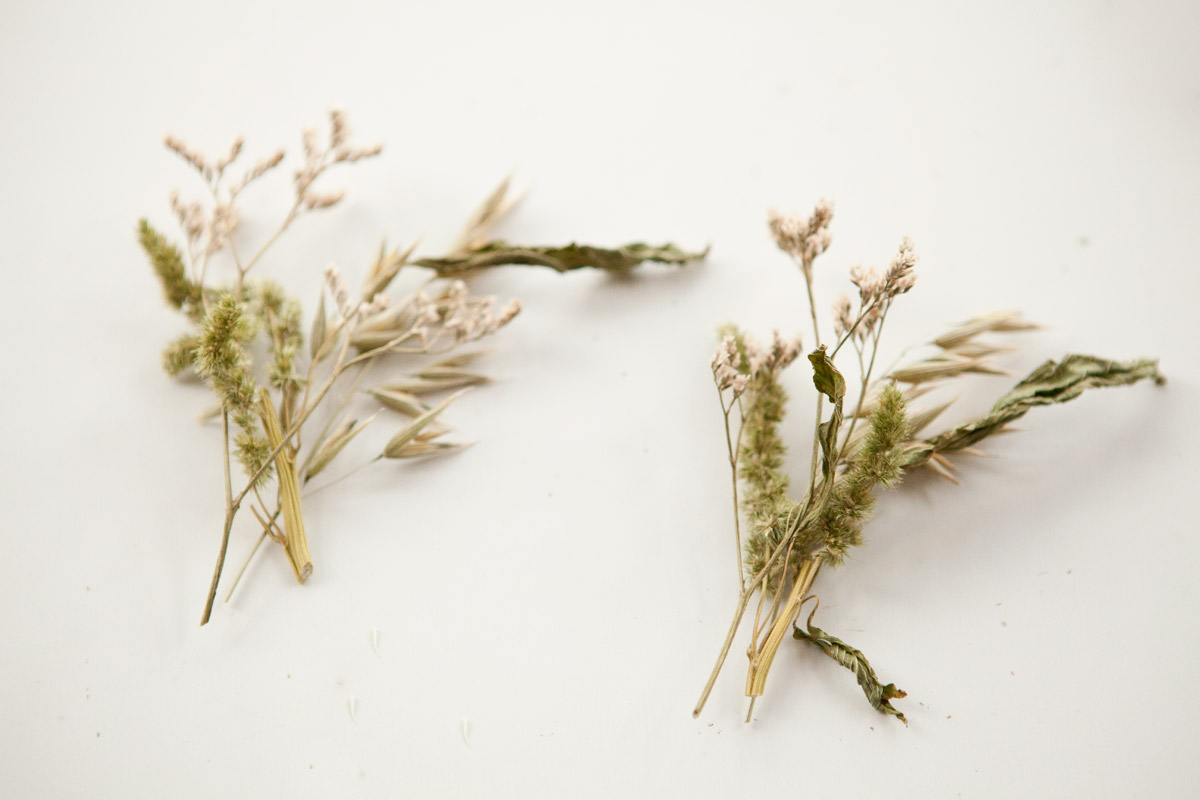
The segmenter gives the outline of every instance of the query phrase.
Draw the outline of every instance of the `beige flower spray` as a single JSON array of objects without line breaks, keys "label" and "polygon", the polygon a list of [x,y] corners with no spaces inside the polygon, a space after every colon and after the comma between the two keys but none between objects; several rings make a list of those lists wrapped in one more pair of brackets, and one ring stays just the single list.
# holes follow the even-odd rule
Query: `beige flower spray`
[{"label": "beige flower spray", "polygon": [[[876,376],[875,366],[884,325],[894,302],[915,285],[917,256],[913,243],[905,237],[885,272],[855,267],[849,277],[857,292],[857,303],[842,296],[833,307],[833,339],[824,340],[813,296],[814,261],[829,248],[832,206],[823,200],[808,217],[770,214],[769,227],[779,249],[792,258],[805,280],[815,348],[807,355],[818,400],[808,487],[799,501],[789,496],[789,478],[783,470],[784,443],[779,434],[788,398],[778,378],[800,353],[800,339],[784,341],[777,332],[770,347],[759,346],[750,335],[728,325],[710,365],[721,405],[732,483],[737,559],[738,601],[720,653],[693,713],[702,712],[748,610],[754,604],[745,685],[749,722],[782,642],[788,636],[811,645],[853,673],[873,708],[906,721],[891,701],[905,696],[894,684],[883,684],[861,651],[812,625],[819,601],[812,589],[823,566],[840,566],[847,552],[862,543],[862,528],[872,514],[875,490],[897,485],[905,472],[923,466],[955,481],[949,454],[977,454],[974,444],[1006,427],[1033,407],[1065,402],[1094,387],[1129,385],[1147,378],[1163,384],[1155,359],[1118,362],[1079,354],[1045,363],[998,400],[986,416],[926,438],[923,432],[951,403],[913,411],[909,406],[932,387],[972,374],[1000,372],[992,361],[1003,348],[985,341],[985,335],[1036,328],[1014,311],[981,315],[955,327],[932,341],[933,354]],[[856,399],[847,401],[847,381],[836,364],[839,354],[858,371]],[[802,625],[799,615],[810,600],[813,607]]]},{"label": "beige flower spray", "polygon": [[[275,231],[247,256],[239,236],[243,191],[284,164],[285,152],[279,149],[232,177],[245,143],[238,137],[225,155],[213,161],[171,135],[164,143],[196,171],[206,191],[205,201],[186,201],[173,192],[170,203],[184,239],[179,248],[143,218],[137,236],[160,282],[168,306],[182,313],[190,328],[165,348],[162,365],[172,377],[198,377],[209,385],[219,401],[206,416],[221,419],[225,508],[220,547],[200,624],[208,623],[223,572],[235,516],[248,505],[262,529],[226,596],[227,601],[262,543],[268,538],[281,545],[298,582],[304,583],[313,572],[303,512],[306,485],[334,462],[352,440],[382,414],[399,416],[404,421],[372,459],[342,476],[383,459],[410,459],[453,453],[464,445],[442,439],[449,429],[437,423],[448,406],[467,389],[488,381],[470,368],[480,351],[463,349],[506,326],[520,311],[520,303],[473,295],[465,280],[482,269],[511,264],[545,266],[561,272],[589,267],[625,274],[645,261],[682,265],[704,256],[668,245],[631,244],[612,249],[573,244],[562,246],[518,246],[490,238],[490,230],[516,203],[505,180],[474,214],[449,252],[438,258],[413,258],[415,244],[405,249],[381,247],[358,292],[350,288],[336,264],[327,267],[306,345],[300,304],[271,279],[247,277],[297,219],[337,206],[344,192],[320,188],[328,171],[378,156],[382,147],[353,145],[344,112],[334,110],[324,138],[313,128],[303,132],[301,161],[292,173],[293,202]],[[377,404],[379,412],[361,420],[346,413],[351,399],[367,395]],[[425,275],[419,287],[407,293],[387,293],[401,272]],[[224,285],[213,280],[210,269],[221,257],[233,265],[233,281]],[[235,492],[231,461],[236,458],[246,475],[245,485]],[[368,384],[368,375],[377,364],[392,371],[392,378]],[[328,420],[309,441],[309,423],[319,409]]]}]

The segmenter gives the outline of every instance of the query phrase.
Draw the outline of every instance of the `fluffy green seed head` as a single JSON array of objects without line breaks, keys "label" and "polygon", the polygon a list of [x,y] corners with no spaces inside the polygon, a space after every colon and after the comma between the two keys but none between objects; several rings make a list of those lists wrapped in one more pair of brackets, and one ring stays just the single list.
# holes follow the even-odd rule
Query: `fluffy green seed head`
[{"label": "fluffy green seed head", "polygon": [[152,266],[161,283],[167,303],[173,308],[184,310],[188,307],[197,307],[201,302],[201,289],[186,278],[186,270],[182,256],[177,248],[155,229],[143,217],[138,224],[138,241],[149,258]]},{"label": "fluffy green seed head", "polygon": [[841,562],[848,550],[861,544],[863,526],[870,517],[874,507],[873,489],[878,485],[889,487],[899,481],[909,429],[904,396],[894,385],[889,383],[884,389],[871,419],[871,426],[849,469],[837,482],[835,489],[823,511],[820,520],[826,559],[835,565]]},{"label": "fluffy green seed head", "polygon": [[184,334],[171,342],[164,351],[162,358],[164,372],[173,377],[178,376],[193,366],[195,359],[195,353],[199,338],[191,334]]}]

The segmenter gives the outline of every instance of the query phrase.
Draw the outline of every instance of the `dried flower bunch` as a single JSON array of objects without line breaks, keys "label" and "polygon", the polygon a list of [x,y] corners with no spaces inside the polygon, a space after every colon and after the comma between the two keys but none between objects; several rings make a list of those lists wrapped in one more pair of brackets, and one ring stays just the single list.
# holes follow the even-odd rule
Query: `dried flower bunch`
[{"label": "dried flower bunch", "polygon": [[[752,601],[755,605],[745,690],[749,700],[748,723],[781,643],[786,635],[815,647],[854,674],[872,707],[905,721],[891,701],[905,696],[894,684],[883,684],[861,651],[812,625],[818,602],[812,587],[823,565],[840,566],[849,550],[862,543],[862,528],[871,516],[876,489],[896,486],[905,472],[924,466],[953,481],[950,454],[979,454],[973,447],[984,438],[999,433],[1033,407],[1065,402],[1094,387],[1129,385],[1146,378],[1163,383],[1155,359],[1118,362],[1079,354],[1044,363],[1004,395],[984,417],[930,436],[923,432],[951,403],[912,410],[909,405],[932,388],[971,374],[999,372],[992,359],[1005,348],[986,341],[986,334],[1024,331],[1035,327],[1015,312],[989,313],[956,326],[931,342],[933,354],[875,377],[875,363],[883,327],[894,302],[914,286],[917,257],[912,242],[905,237],[885,272],[855,267],[849,273],[858,298],[840,297],[833,309],[832,339],[824,339],[813,299],[813,264],[830,245],[831,205],[822,201],[808,217],[771,214],[768,223],[777,246],[798,264],[808,292],[814,349],[807,355],[818,396],[810,473],[806,493],[797,501],[789,494],[789,479],[782,469],[785,447],[778,431],[788,400],[779,375],[801,352],[800,338],[784,341],[777,332],[770,346],[759,345],[750,335],[729,325],[710,365],[722,409],[732,481],[739,593],[735,613],[718,658],[693,714],[700,715]],[[857,370],[858,384],[853,406],[848,398],[846,378],[835,363],[840,354]],[[814,601],[804,624],[799,623],[803,605]]]},{"label": "dried flower bunch", "polygon": [[[168,305],[182,313],[191,329],[169,344],[162,357],[170,376],[201,378],[219,399],[207,417],[220,417],[224,442],[225,516],[219,553],[201,623],[209,621],[236,514],[247,504],[262,530],[237,579],[266,538],[281,545],[299,583],[313,572],[304,525],[302,487],[324,470],[378,415],[359,420],[346,413],[350,400],[365,393],[402,422],[374,459],[412,459],[455,452],[463,444],[446,441],[438,418],[463,391],[488,380],[468,368],[479,352],[461,349],[505,327],[521,310],[515,299],[500,307],[495,298],[472,295],[464,279],[483,269],[512,263],[545,266],[563,272],[587,266],[624,274],[645,261],[681,265],[705,255],[638,243],[612,249],[579,245],[522,247],[488,239],[492,227],[515,204],[506,181],[480,206],[448,253],[440,258],[413,258],[415,245],[404,250],[381,247],[358,292],[351,289],[335,264],[326,268],[306,346],[300,304],[272,280],[247,276],[299,217],[338,205],[344,194],[315,186],[330,169],[379,155],[381,147],[352,145],[344,112],[330,112],[328,134],[321,138],[314,128],[304,131],[301,161],[292,174],[293,202],[277,229],[247,256],[240,248],[241,201],[247,188],[277,169],[286,156],[281,148],[234,177],[230,173],[244,150],[239,137],[223,157],[212,161],[171,135],[164,142],[197,172],[206,190],[204,201],[185,201],[174,191],[170,203],[184,236],[181,249],[142,218],[137,235],[160,281]],[[420,285],[407,293],[387,294],[405,267],[424,276]],[[366,386],[367,373],[381,361],[391,368],[405,367],[408,373]],[[231,461],[235,457],[247,475],[244,487],[234,492]],[[209,272],[222,260],[233,281],[217,283]],[[305,427],[316,414],[327,420],[315,433]],[[346,383],[340,400],[333,388]]]}]

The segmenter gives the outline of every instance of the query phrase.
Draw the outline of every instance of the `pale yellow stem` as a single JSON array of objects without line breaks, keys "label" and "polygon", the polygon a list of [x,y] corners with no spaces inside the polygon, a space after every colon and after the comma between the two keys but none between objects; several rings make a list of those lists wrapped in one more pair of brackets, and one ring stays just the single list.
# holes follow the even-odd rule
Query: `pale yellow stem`
[{"label": "pale yellow stem", "polygon": [[285,549],[295,572],[298,582],[304,583],[312,573],[312,564],[306,539],[298,478],[293,454],[289,445],[280,446],[284,441],[276,410],[268,392],[263,389],[260,400],[260,412],[269,444],[276,448],[275,465],[280,493],[280,507],[282,512],[285,537]]}]

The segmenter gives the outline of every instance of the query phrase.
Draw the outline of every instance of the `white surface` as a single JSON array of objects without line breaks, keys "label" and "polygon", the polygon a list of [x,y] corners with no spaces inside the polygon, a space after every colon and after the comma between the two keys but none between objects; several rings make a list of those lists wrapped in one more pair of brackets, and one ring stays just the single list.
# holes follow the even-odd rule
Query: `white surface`
[{"label": "white surface", "polygon": [[[614,797],[873,796],[952,797],[1183,796],[1195,781],[1198,639],[1194,502],[1198,366],[1200,15],[1189,3],[915,4],[595,4],[158,4],[5,4],[0,46],[2,260],[5,279],[0,459],[2,769],[7,797]],[[157,354],[181,323],[165,310],[131,232],[140,214],[166,224],[169,188],[200,189],[159,142],[168,129],[212,153],[244,131],[251,156],[287,144],[334,103],[346,106],[363,141],[386,140],[385,158],[342,175],[349,202],[300,226],[268,265],[311,305],[320,269],[333,258],[355,276],[384,235],[442,247],[480,196],[513,167],[533,192],[502,233],[517,241],[668,239],[715,246],[706,266],[682,272],[650,268],[634,283],[510,270],[480,284],[526,305],[485,366],[500,381],[461,400],[450,421],[478,446],[449,461],[371,471],[308,503],[315,576],[299,588],[275,548],[254,563],[245,592],[197,627],[222,522],[218,434],[189,420],[208,398],[161,375]],[[923,478],[882,502],[867,545],[841,570],[820,575],[821,625],[864,649],[883,677],[908,689],[909,729],[870,710],[847,672],[786,642],[752,726],[743,725],[741,643],[701,719],[689,716],[734,606],[731,520],[719,416],[707,369],[717,322],[806,331],[801,282],[764,233],[766,207],[807,208],[821,195],[836,200],[835,244],[819,268],[822,303],[834,298],[851,263],[884,263],[905,232],[922,254],[918,287],[895,311],[887,336],[898,347],[975,311],[1016,306],[1053,327],[1024,339],[1014,370],[1075,349],[1121,358],[1158,354],[1173,383],[1104,392],[1026,417],[1025,433],[986,445],[998,458],[965,464],[961,489]],[[809,408],[797,403],[789,429],[796,475],[805,470]],[[248,517],[236,528],[230,559],[240,559],[254,530]],[[1005,387],[1000,380],[965,399],[977,409]],[[288,191],[281,180],[254,197],[278,205]],[[274,211],[246,220],[253,237]]]}]

